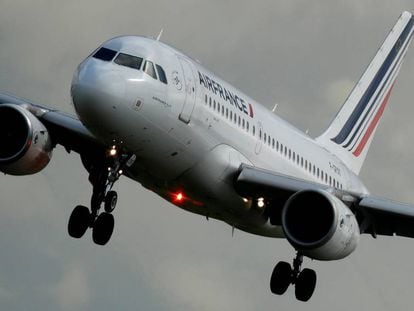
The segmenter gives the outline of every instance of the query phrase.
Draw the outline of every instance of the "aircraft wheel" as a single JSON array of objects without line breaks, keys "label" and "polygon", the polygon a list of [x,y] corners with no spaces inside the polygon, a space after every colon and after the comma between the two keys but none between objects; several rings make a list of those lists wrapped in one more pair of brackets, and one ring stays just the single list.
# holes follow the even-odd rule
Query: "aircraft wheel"
[{"label": "aircraft wheel", "polygon": [[314,271],[310,269],[306,269],[302,270],[297,279],[295,285],[295,295],[298,300],[306,302],[307,301],[311,298],[314,292],[316,285],[316,281],[317,279],[315,271]]},{"label": "aircraft wheel", "polygon": [[84,206],[78,205],[80,206],[76,206],[71,215],[69,219],[68,226],[68,232],[71,237],[76,238],[80,238],[84,235],[90,224],[91,219],[91,215],[88,208]]},{"label": "aircraft wheel", "polygon": [[275,267],[272,274],[270,282],[270,286],[272,293],[279,295],[281,295],[285,293],[291,283],[292,277],[292,269],[289,263],[285,262],[279,262]]},{"label": "aircraft wheel", "polygon": [[106,196],[105,199],[105,201],[104,208],[107,213],[111,213],[115,208],[117,203],[118,196],[116,191],[109,191]]},{"label": "aircraft wheel", "polygon": [[98,216],[98,217],[95,222],[93,227],[92,236],[94,242],[99,245],[103,245],[107,244],[111,237],[114,229],[114,216],[111,214],[107,213],[103,213]]}]

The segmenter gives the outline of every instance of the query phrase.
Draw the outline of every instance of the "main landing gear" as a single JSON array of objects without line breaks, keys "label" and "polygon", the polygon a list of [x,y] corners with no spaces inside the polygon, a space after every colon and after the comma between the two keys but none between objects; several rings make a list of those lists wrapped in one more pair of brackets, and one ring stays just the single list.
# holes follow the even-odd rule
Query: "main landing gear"
[{"label": "main landing gear", "polygon": [[301,270],[301,266],[303,261],[303,255],[299,252],[298,252],[293,262],[293,270],[289,263],[285,262],[279,262],[274,269],[271,278],[270,282],[270,286],[272,293],[279,295],[284,294],[290,285],[295,285],[295,295],[298,300],[303,301],[308,301],[311,297],[315,289],[317,277],[315,271],[310,269],[305,269]]},{"label": "main landing gear", "polygon": [[88,228],[92,228],[92,237],[94,242],[99,245],[104,245],[108,243],[112,235],[114,227],[114,217],[112,213],[116,206],[118,196],[116,192],[112,190],[115,183],[123,173],[123,168],[131,166],[135,160],[135,155],[120,154],[114,145],[107,153],[104,161],[99,165],[86,165],[90,174],[89,179],[93,186],[93,192],[91,200],[91,209],[81,205],[76,206],[69,219],[68,230],[69,235],[74,238],[80,238],[84,235]]}]

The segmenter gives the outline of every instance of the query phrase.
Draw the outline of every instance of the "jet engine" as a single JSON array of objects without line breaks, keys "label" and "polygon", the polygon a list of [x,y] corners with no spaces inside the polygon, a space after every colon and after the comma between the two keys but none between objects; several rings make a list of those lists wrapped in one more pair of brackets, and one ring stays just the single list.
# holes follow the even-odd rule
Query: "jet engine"
[{"label": "jet engine", "polygon": [[0,109],[0,171],[12,175],[27,175],[36,173],[42,170],[50,161],[52,154],[52,146],[49,134],[45,126],[30,112],[21,106],[13,104],[1,104]]},{"label": "jet engine", "polygon": [[308,257],[319,260],[335,260],[343,258],[347,256],[353,252],[358,244],[360,235],[359,226],[355,216],[352,212],[343,202],[333,195],[323,190],[306,190],[297,192],[285,204],[282,214],[282,225],[284,233],[287,239],[293,247]]}]

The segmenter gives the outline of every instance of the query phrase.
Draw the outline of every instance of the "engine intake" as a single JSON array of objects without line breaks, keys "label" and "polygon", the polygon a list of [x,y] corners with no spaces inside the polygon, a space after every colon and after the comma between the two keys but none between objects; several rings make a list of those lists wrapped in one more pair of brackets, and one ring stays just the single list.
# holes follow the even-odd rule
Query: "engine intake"
[{"label": "engine intake", "polygon": [[333,260],[340,259],[347,256],[354,251],[359,241],[360,232],[358,223],[353,213],[343,202],[333,195],[323,190],[305,190],[294,194],[286,203],[282,215],[282,226],[286,237],[293,246],[308,257],[320,260]]},{"label": "engine intake", "polygon": [[20,106],[13,104],[2,104],[0,107],[0,141],[1,145],[0,152],[0,171],[12,175],[27,175],[36,173],[42,170],[49,163],[52,153],[52,146],[49,134],[46,128],[31,112]]}]

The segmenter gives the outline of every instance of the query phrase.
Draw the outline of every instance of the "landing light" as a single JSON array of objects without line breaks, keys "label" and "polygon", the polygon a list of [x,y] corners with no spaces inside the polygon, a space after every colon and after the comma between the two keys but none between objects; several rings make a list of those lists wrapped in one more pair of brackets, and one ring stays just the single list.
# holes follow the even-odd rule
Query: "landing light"
[{"label": "landing light", "polygon": [[260,197],[262,198],[258,198],[257,205],[259,208],[263,208],[265,205],[264,198]]},{"label": "landing light", "polygon": [[116,147],[114,146],[113,145],[109,152],[110,157],[111,156],[115,156],[117,153]]}]

